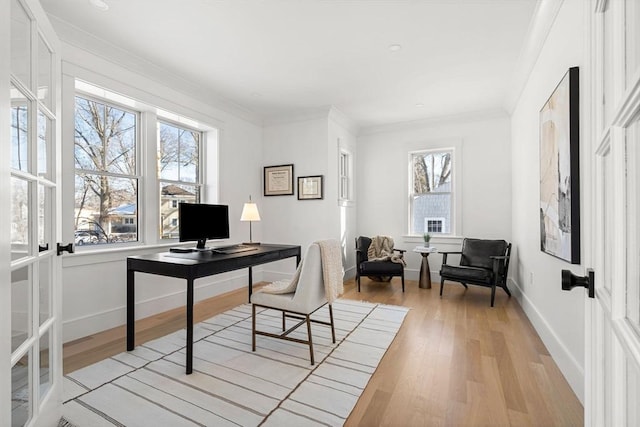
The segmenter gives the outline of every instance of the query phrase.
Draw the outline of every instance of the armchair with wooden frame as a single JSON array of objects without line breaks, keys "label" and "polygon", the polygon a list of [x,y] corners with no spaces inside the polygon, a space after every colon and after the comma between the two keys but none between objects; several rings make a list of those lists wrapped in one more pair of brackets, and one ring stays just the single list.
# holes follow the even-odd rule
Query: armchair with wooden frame
[{"label": "armchair with wooden frame", "polygon": [[[461,251],[453,252],[449,251],[445,252],[439,251],[443,256],[442,265],[440,272],[441,279],[440,296],[442,297],[445,280],[459,282],[466,288],[470,284],[491,288],[491,308],[494,304],[496,287],[502,288],[510,298],[511,294],[507,286],[507,277],[511,248],[511,244],[503,240],[491,240],[464,238]],[[447,256],[454,254],[461,255],[459,266],[447,264]]]},{"label": "armchair with wooden frame", "polygon": [[[404,264],[391,261],[370,261],[368,258],[368,249],[371,244],[372,238],[361,236],[356,239],[356,279],[359,293],[361,289],[361,276],[366,276],[375,278],[380,280],[382,278],[401,277],[402,291],[405,292],[404,269]],[[393,248],[393,251],[402,257],[407,250]]]}]

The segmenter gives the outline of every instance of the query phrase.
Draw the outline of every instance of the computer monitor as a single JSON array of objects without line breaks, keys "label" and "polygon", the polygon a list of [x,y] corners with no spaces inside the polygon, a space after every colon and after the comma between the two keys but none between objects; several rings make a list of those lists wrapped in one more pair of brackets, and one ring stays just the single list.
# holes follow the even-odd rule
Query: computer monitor
[{"label": "computer monitor", "polygon": [[179,241],[197,241],[197,249],[206,249],[205,245],[207,239],[224,239],[229,238],[229,217],[227,205],[179,203]]}]

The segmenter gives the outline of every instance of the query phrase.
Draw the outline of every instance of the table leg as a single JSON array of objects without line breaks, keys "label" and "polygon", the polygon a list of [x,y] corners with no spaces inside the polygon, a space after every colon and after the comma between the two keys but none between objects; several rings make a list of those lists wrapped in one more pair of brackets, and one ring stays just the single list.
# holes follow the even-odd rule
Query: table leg
[{"label": "table leg", "polygon": [[193,367],[193,316],[194,294],[194,280],[190,278],[191,279],[187,279],[187,300],[186,304],[187,312],[187,326],[186,349],[186,374],[191,374]]},{"label": "table leg", "polygon": [[135,344],[135,302],[134,281],[134,277],[135,271],[131,270],[127,270],[127,338],[126,345],[127,351],[133,351]]},{"label": "table leg", "polygon": [[251,302],[253,278],[252,277],[252,267],[249,267],[248,270],[248,300],[249,304]]},{"label": "table leg", "polygon": [[422,253],[422,262],[420,270],[419,284],[419,288],[431,289],[432,285],[431,280],[430,269],[428,259],[428,253]]}]

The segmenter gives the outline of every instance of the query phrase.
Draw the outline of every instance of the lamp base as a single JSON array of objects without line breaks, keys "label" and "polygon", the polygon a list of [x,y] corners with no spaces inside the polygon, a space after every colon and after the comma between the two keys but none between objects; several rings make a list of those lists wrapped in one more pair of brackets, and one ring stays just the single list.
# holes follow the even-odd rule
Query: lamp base
[{"label": "lamp base", "polygon": [[250,242],[244,242],[241,244],[246,245],[259,245],[262,243],[258,242],[253,242],[254,241]]}]

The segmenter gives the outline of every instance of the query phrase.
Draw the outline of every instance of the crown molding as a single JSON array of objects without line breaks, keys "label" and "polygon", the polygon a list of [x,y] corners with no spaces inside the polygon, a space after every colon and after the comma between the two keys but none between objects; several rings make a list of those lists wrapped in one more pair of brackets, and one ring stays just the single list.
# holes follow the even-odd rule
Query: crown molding
[{"label": "crown molding", "polygon": [[331,105],[329,113],[329,120],[334,122],[345,129],[354,136],[358,134],[360,128],[356,122],[350,118],[343,112],[337,108]]},{"label": "crown molding", "polygon": [[529,26],[526,40],[520,52],[511,83],[507,92],[504,103],[506,111],[511,114],[518,102],[527,83],[554,23],[557,16],[563,4],[564,0],[538,0],[534,14]]},{"label": "crown molding", "polygon": [[162,85],[182,93],[222,111],[248,121],[256,125],[261,125],[261,116],[227,99],[203,85],[169,71],[153,62],[135,55],[124,49],[103,40],[53,15],[49,14],[48,16],[59,38],[65,43],[73,47],[89,53],[132,72],[142,76]]},{"label": "crown molding", "polygon": [[500,108],[478,111],[473,111],[437,117],[431,117],[417,120],[380,125],[361,128],[358,137],[382,133],[404,131],[432,127],[439,125],[454,123],[480,121],[503,118],[508,118],[507,112]]}]

